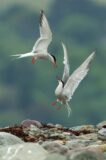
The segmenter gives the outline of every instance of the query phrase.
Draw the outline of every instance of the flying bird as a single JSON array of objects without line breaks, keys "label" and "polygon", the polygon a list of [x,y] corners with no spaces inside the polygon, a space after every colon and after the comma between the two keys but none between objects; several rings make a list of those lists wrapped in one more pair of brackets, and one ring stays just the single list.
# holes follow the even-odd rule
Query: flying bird
[{"label": "flying bird", "polygon": [[11,56],[16,56],[18,58],[30,57],[30,56],[34,57],[32,59],[32,64],[34,64],[36,59],[45,59],[51,61],[56,68],[56,60],[55,56],[48,53],[47,49],[52,40],[52,34],[49,24],[45,15],[43,11],[41,11],[40,14],[40,27],[39,25],[40,31],[40,36],[33,47],[32,51],[28,53],[23,54],[19,54],[13,55]]},{"label": "flying bird", "polygon": [[66,48],[64,44],[63,42],[62,45],[64,53],[64,60],[63,62],[64,66],[64,70],[62,79],[61,79],[58,77],[57,79],[59,84],[58,85],[55,91],[55,94],[57,98],[56,102],[52,104],[53,106],[57,104],[59,102],[61,103],[59,107],[57,108],[60,109],[60,108],[63,104],[67,107],[68,113],[68,118],[70,115],[71,109],[68,103],[72,98],[72,96],[74,93],[79,84],[87,74],[89,69],[89,66],[94,57],[96,53],[96,51],[95,51],[92,53],[90,55],[77,69],[73,72],[71,76],[69,74],[70,69],[69,64],[67,52]]}]

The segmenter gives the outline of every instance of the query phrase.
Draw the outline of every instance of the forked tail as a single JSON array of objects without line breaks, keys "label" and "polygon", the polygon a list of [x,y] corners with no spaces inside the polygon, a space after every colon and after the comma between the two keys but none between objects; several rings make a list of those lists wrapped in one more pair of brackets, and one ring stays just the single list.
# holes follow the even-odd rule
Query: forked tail
[{"label": "forked tail", "polygon": [[72,111],[68,103],[66,103],[66,105],[68,112],[68,117],[71,115],[69,114],[73,112]]},{"label": "forked tail", "polygon": [[30,52],[28,53],[22,54],[10,55],[16,57],[17,57],[17,59],[26,57],[33,56],[34,56],[34,53]]}]

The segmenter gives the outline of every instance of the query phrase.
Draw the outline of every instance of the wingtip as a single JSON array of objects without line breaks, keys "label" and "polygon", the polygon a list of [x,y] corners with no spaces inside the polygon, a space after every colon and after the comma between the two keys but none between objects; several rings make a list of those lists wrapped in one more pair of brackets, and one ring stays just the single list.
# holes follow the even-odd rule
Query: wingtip
[{"label": "wingtip", "polygon": [[96,49],[92,52],[93,53],[91,54],[95,56],[97,53],[97,49]]},{"label": "wingtip", "polygon": [[95,55],[97,52],[97,47],[94,51]]},{"label": "wingtip", "polygon": [[64,43],[62,40],[61,42],[62,46]]},{"label": "wingtip", "polygon": [[40,26],[42,26],[42,22],[44,11],[42,9],[40,12]]},{"label": "wingtip", "polygon": [[42,10],[40,10],[40,14],[43,14],[45,12]]},{"label": "wingtip", "polygon": [[62,46],[65,46],[64,42],[62,40],[61,42]]}]

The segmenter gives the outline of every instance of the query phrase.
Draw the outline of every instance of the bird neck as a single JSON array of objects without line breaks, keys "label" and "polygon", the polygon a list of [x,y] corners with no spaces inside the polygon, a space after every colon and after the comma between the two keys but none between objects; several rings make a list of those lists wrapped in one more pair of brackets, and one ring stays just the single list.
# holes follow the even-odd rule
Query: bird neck
[{"label": "bird neck", "polygon": [[63,85],[62,82],[59,82],[59,83],[55,91],[56,96],[57,95],[61,95],[63,89]]},{"label": "bird neck", "polygon": [[61,92],[63,88],[63,83],[60,81],[58,85],[58,90]]}]

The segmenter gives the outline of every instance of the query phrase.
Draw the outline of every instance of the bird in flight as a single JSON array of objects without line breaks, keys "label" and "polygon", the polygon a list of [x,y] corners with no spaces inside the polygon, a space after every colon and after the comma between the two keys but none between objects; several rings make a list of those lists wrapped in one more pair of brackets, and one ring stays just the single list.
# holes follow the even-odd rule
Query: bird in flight
[{"label": "bird in flight", "polygon": [[52,104],[53,106],[57,104],[59,102],[61,103],[59,107],[57,108],[60,109],[60,108],[63,104],[67,107],[68,113],[68,118],[70,115],[71,109],[68,103],[72,98],[72,96],[74,93],[79,84],[87,74],[89,69],[89,66],[94,57],[96,53],[96,51],[95,51],[92,53],[90,55],[77,69],[73,72],[71,76],[69,74],[70,67],[69,66],[67,51],[65,46],[63,42],[62,45],[64,53],[64,60],[63,62],[64,66],[64,70],[62,79],[61,79],[58,77],[57,79],[59,84],[58,85],[55,91],[55,94],[57,98],[56,102]]},{"label": "bird in flight", "polygon": [[34,64],[36,59],[45,59],[51,61],[56,68],[56,60],[55,56],[48,53],[47,49],[49,45],[52,40],[52,34],[49,24],[45,15],[43,11],[41,11],[40,14],[40,27],[39,25],[40,31],[40,36],[33,47],[32,51],[28,53],[23,54],[19,54],[13,55],[11,56],[16,56],[18,58],[30,57],[30,56],[34,57],[32,59],[32,64]]}]

